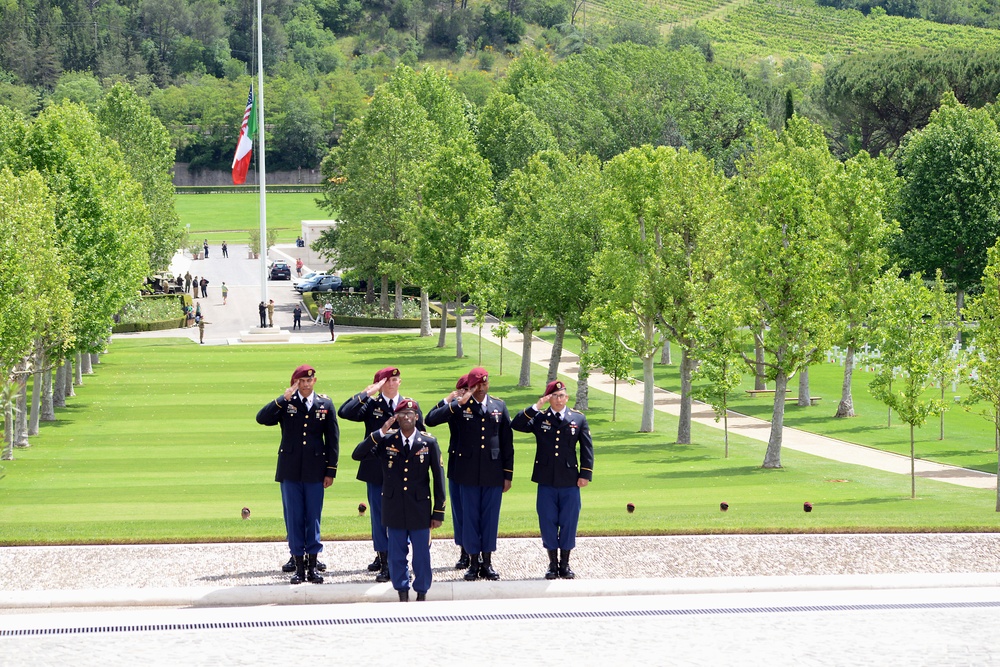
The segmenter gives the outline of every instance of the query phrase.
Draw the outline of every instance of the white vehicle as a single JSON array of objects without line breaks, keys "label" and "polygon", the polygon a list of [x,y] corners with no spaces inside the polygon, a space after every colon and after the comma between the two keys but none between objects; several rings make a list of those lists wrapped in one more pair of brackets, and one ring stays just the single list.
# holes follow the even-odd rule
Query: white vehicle
[{"label": "white vehicle", "polygon": [[294,278],[292,282],[293,288],[306,282],[318,276],[328,275],[323,271],[312,271],[305,274],[300,278]]}]

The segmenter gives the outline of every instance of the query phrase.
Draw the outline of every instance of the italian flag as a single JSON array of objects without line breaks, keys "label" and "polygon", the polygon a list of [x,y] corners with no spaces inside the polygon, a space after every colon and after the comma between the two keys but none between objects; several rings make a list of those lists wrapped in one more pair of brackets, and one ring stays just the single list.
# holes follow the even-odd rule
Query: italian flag
[{"label": "italian flag", "polygon": [[232,168],[233,184],[240,185],[245,183],[247,173],[252,156],[253,138],[257,130],[257,118],[255,102],[251,85],[241,126],[240,134],[233,161]]}]

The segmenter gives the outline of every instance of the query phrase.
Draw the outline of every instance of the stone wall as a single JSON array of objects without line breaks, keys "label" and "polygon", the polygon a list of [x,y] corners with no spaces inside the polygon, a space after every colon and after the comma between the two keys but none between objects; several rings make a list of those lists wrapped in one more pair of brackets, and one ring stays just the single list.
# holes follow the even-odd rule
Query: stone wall
[{"label": "stone wall", "polygon": [[[233,186],[231,171],[204,170],[190,171],[187,163],[176,162],[174,166],[173,186]],[[319,184],[322,180],[321,171],[317,169],[301,169],[293,171],[279,171],[267,173],[267,185],[278,185]],[[258,185],[257,173],[252,170],[247,173],[246,185]]]}]

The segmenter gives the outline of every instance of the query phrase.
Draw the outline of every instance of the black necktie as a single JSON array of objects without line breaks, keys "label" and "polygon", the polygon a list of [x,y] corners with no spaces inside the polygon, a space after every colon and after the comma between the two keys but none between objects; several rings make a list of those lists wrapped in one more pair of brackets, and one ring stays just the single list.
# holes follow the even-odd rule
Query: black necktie
[{"label": "black necktie", "polygon": [[410,452],[410,443],[409,438],[404,438],[403,449],[404,456],[408,456]]},{"label": "black necktie", "polygon": [[554,421],[557,426],[561,424],[562,419],[561,414],[560,412],[553,411],[553,417]]}]

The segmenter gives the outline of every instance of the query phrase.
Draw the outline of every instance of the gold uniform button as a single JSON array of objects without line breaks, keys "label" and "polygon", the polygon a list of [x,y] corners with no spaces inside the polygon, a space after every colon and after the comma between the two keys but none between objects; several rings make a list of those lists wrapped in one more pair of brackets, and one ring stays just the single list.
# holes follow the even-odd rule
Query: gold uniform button
[{"label": "gold uniform button", "polygon": [[555,449],[558,449],[558,445],[555,445]]},{"label": "gold uniform button", "polygon": [[559,456],[558,452],[556,452],[555,455],[557,457]]},{"label": "gold uniform button", "polygon": [[485,445],[483,445],[482,444],[481,449],[485,449]]},{"label": "gold uniform button", "polygon": [[408,472],[408,468],[404,468],[404,472]]},{"label": "gold uniform button", "polygon": [[405,485],[403,488],[404,492],[405,490],[406,492],[407,488]]},{"label": "gold uniform button", "polygon": [[558,443],[559,439],[557,436],[555,439],[556,443],[557,441]]}]

